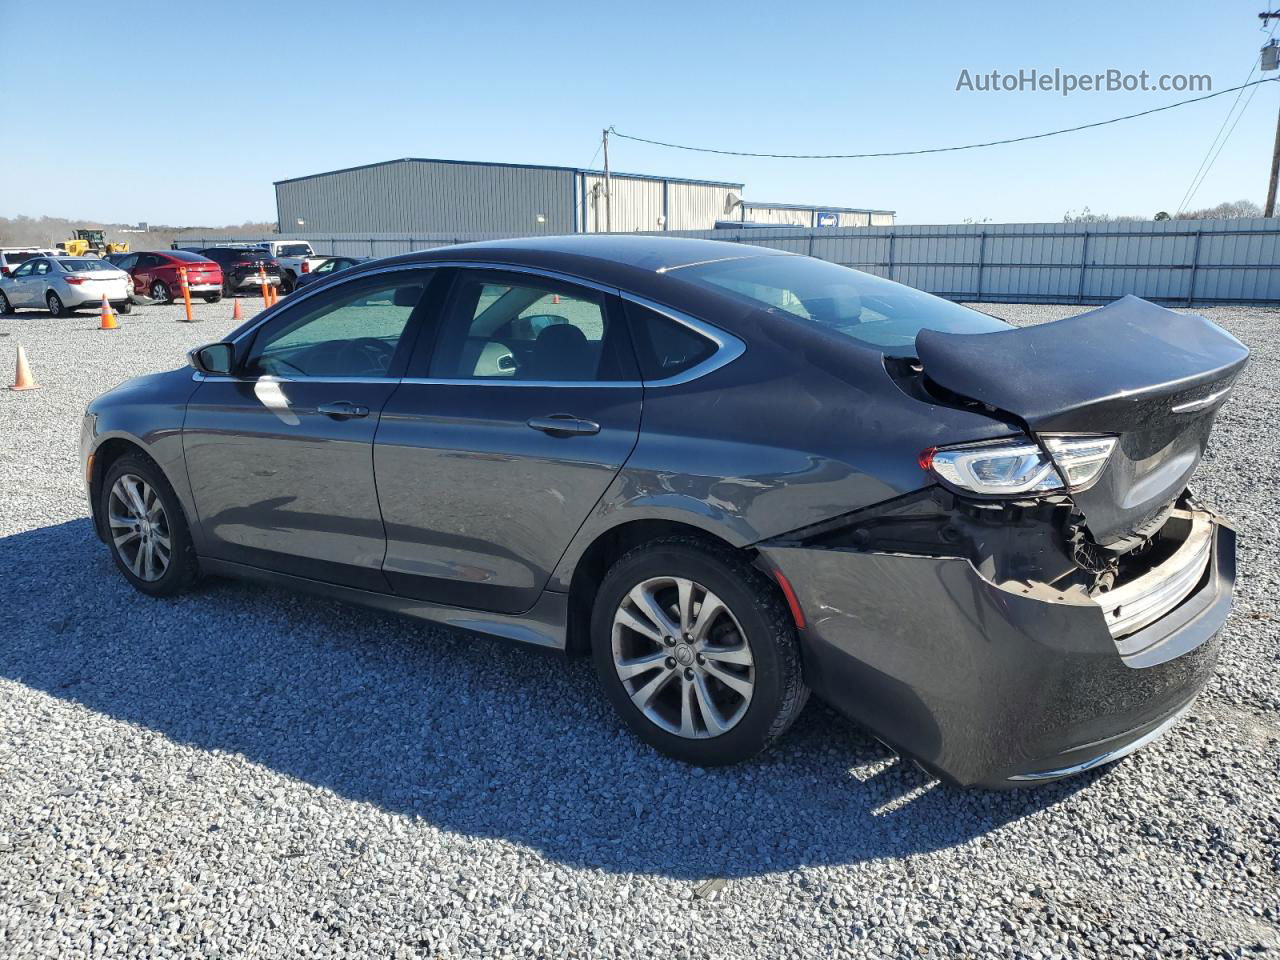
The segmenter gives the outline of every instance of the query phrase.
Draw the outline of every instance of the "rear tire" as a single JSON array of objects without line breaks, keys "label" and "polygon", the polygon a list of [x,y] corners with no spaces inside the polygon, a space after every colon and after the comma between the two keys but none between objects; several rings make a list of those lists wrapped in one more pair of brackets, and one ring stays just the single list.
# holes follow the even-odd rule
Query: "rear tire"
[{"label": "rear tire", "polygon": [[282,272],[280,280],[279,289],[286,296],[291,293],[296,289],[296,281],[292,274],[286,272]]},{"label": "rear tire", "polygon": [[222,294],[212,294],[208,295],[204,295],[203,298],[205,302],[210,304],[219,302],[222,298]]},{"label": "rear tire", "polygon": [[103,480],[99,496],[99,516],[106,531],[108,546],[118,569],[137,590],[152,596],[169,596],[189,589],[198,579],[199,567],[181,503],[161,470],[148,458],[140,454],[126,454],[112,463]]},{"label": "rear tire", "polygon": [[46,303],[48,311],[52,317],[58,318],[66,316],[68,312],[61,298],[55,292],[51,291],[46,294]]},{"label": "rear tire", "polygon": [[127,315],[133,312],[133,304],[127,301],[120,304],[116,309],[120,315]]},{"label": "rear tire", "polygon": [[594,603],[591,630],[593,660],[605,692],[628,727],[643,740],[669,756],[687,763],[714,766],[743,762],[766,749],[790,727],[807,701],[795,624],[777,586],[736,551],[690,538],[665,538],[635,548],[616,561],[603,580]]},{"label": "rear tire", "polygon": [[14,312],[13,308],[6,295],[0,290],[0,316],[12,314]]}]

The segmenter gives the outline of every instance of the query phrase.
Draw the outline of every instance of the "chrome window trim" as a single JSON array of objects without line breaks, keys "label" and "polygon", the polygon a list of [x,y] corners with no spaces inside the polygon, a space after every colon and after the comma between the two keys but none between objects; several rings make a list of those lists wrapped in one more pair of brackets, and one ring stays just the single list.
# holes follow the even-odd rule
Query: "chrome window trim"
[{"label": "chrome window trim", "polygon": [[662,304],[643,297],[625,292],[619,292],[620,297],[624,300],[653,311],[686,327],[717,344],[717,349],[710,357],[685,371],[667,378],[645,382],[645,387],[656,388],[682,385],[698,379],[738,359],[746,350],[746,345],[741,339],[707,323]]},{"label": "chrome window trim", "polygon": [[[685,326],[715,343],[717,348],[710,357],[680,374],[654,381],[635,380],[619,381],[586,380],[582,381],[538,381],[497,378],[377,378],[293,377],[281,382],[387,383],[392,382],[420,385],[434,384],[457,386],[473,386],[579,388],[659,388],[682,385],[698,379],[734,361],[746,351],[746,345],[741,339],[701,320],[647,298],[560,271],[491,262],[442,260],[417,263],[401,263],[378,268],[347,278],[351,283],[364,277],[409,270],[428,270],[441,268],[478,269],[532,275],[586,287],[642,306]],[[257,323],[229,342],[237,345],[254,334],[283,309],[297,305],[331,287],[323,281],[263,312]],[[255,383],[258,378],[210,377],[196,371],[193,381]]]}]

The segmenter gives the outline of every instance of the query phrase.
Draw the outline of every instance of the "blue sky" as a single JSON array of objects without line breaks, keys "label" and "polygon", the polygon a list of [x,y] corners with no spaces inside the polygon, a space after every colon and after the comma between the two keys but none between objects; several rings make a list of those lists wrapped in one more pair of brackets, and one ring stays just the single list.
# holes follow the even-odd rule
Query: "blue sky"
[{"label": "blue sky", "polygon": [[[932,3],[777,2],[602,4],[510,3],[180,3],[77,6],[0,0],[4,55],[0,60],[0,88],[10,92],[0,181],[0,215],[49,215],[125,221],[216,224],[275,219],[272,181],[377,160],[416,156],[594,166],[601,127],[674,142],[771,152],[856,152],[919,148],[1022,135],[1131,113],[1190,95],[1158,92],[957,92],[959,72],[1039,70],[1209,73],[1216,91],[1243,83],[1262,43],[1258,0],[1214,2]],[[1029,144],[926,157],[853,161],[786,161],[691,154],[615,140],[610,153],[614,169],[745,182],[747,199],[896,209],[907,223],[1060,220],[1065,210],[1148,214],[1177,207],[1235,94],[1155,116]],[[1195,198],[1195,206],[1246,198],[1262,203],[1280,94],[1280,83],[1262,86]]]}]

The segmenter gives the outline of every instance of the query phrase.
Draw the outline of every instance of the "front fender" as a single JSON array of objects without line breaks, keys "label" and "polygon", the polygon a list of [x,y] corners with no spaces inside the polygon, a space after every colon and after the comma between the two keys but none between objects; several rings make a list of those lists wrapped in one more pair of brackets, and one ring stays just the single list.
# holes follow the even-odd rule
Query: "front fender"
[{"label": "front fender", "polygon": [[93,400],[84,414],[80,442],[81,465],[91,518],[100,538],[105,535],[97,515],[97,495],[107,456],[114,457],[124,444],[140,449],[158,465],[179,498],[198,548],[199,534],[182,444],[182,431],[187,402],[199,385],[191,376],[190,368],[141,377],[126,382]]}]

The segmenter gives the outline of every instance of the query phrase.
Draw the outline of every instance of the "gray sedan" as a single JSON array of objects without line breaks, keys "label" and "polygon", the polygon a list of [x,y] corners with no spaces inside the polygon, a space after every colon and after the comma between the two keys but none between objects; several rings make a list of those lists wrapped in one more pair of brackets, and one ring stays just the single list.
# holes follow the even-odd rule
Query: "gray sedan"
[{"label": "gray sedan", "polygon": [[638,737],[680,761],[717,765],[751,758],[784,734],[812,692],[936,773],[961,783],[1011,787],[1048,781],[1117,759],[1167,730],[1211,677],[1234,580],[1234,534],[1186,492],[1216,417],[1249,353],[1213,323],[1129,297],[1079,317],[1022,329],[889,281],[825,262],[752,246],[660,237],[579,236],[473,243],[357,265],[288,298],[190,356],[190,367],[132,380],[91,403],[80,443],[94,525],[127,582],[150,596],[176,594],[207,574],[259,580],[594,659],[605,694]]},{"label": "gray sedan", "polygon": [[8,314],[17,309],[42,309],[57,318],[84,306],[98,306],[104,296],[120,313],[128,313],[132,310],[131,297],[133,285],[129,275],[107,261],[90,257],[37,257],[24,262],[7,276],[0,277],[0,314]]}]

